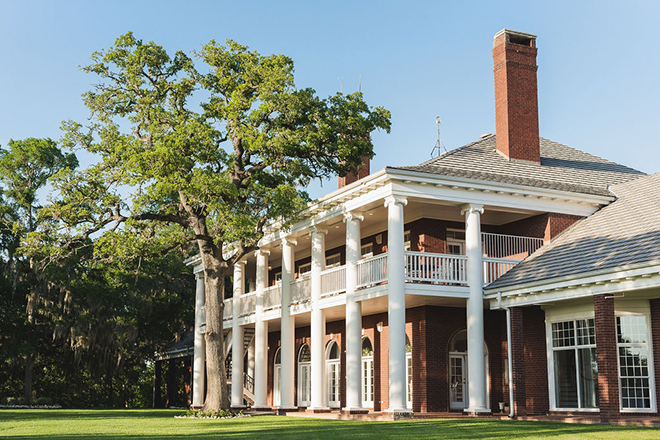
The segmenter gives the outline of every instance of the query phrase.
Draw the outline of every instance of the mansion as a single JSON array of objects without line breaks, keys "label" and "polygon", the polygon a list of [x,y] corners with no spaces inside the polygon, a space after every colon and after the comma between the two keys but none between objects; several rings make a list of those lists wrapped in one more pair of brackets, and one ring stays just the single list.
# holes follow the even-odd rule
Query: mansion
[{"label": "mansion", "polygon": [[[597,413],[602,421],[614,420],[623,414],[658,415],[660,361],[660,175],[649,175],[539,136],[535,36],[506,29],[495,35],[493,48],[495,87],[496,133],[482,135],[478,140],[415,166],[388,167],[370,174],[368,161],[357,175],[343,178],[337,190],[311,203],[289,230],[273,227],[260,242],[260,249],[233,267],[233,296],[225,300],[224,324],[232,407],[261,410],[325,412],[337,409],[349,414],[386,412],[397,418],[419,413],[458,411],[476,415],[505,412],[513,416],[574,412]],[[192,408],[204,405],[205,351],[204,275],[199,258],[189,261],[197,277],[194,337],[185,353],[192,358]]]}]

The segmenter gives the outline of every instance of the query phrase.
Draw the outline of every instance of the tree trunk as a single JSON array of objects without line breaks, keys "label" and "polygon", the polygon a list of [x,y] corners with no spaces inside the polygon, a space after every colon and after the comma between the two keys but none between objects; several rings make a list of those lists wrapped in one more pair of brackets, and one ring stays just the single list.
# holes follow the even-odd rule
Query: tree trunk
[{"label": "tree trunk", "polygon": [[206,331],[205,335],[206,347],[206,365],[207,377],[206,381],[207,391],[205,402],[203,407],[203,411],[213,411],[221,409],[229,409],[230,405],[225,366],[225,360],[223,339],[224,285],[225,270],[213,256],[203,254],[202,258],[205,268],[205,287]]},{"label": "tree trunk", "polygon": [[35,361],[34,355],[31,353],[25,356],[25,364],[24,387],[24,394],[25,404],[30,404],[32,400],[33,377],[33,373]]}]

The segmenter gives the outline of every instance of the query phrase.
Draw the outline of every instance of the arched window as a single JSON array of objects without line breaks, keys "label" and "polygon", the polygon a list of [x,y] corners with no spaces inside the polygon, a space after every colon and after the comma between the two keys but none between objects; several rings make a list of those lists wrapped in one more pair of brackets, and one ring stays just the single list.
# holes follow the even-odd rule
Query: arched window
[{"label": "arched window", "polygon": [[331,341],[327,347],[326,352],[326,364],[327,386],[328,407],[338,407],[341,405],[340,400],[340,353],[338,344],[334,341]]},{"label": "arched window", "polygon": [[406,362],[406,373],[407,377],[406,384],[406,394],[407,408],[412,409],[413,376],[412,365],[412,347],[409,339],[407,334],[405,340]]},{"label": "arched window", "polygon": [[273,406],[279,406],[281,401],[281,393],[280,389],[281,379],[281,353],[280,348],[278,348],[275,355],[274,360],[273,393]]},{"label": "arched window", "polygon": [[311,355],[309,346],[307,344],[303,344],[299,350],[298,359],[298,406],[308,407],[311,403]]},{"label": "arched window", "polygon": [[[468,404],[468,361],[469,363],[467,336],[467,330],[463,329],[455,333],[451,339],[449,345],[449,378],[450,400],[450,409],[461,410],[467,408]],[[486,344],[484,342],[484,357],[486,386],[486,400],[487,406],[489,401],[488,358],[488,352]]]},{"label": "arched window", "polygon": [[363,406],[366,408],[373,408],[374,404],[374,373],[373,352],[373,348],[371,342],[368,337],[364,337],[362,341],[362,396]]}]

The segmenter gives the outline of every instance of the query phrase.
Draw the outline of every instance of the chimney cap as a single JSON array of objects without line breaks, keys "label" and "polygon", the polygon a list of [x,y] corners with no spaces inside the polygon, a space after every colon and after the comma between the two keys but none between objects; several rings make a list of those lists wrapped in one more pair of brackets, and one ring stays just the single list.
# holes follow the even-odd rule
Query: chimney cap
[{"label": "chimney cap", "polygon": [[502,35],[509,35],[508,41],[512,43],[519,44],[530,45],[529,42],[532,41],[536,41],[537,35],[522,32],[508,29],[505,28],[500,31],[494,36],[494,40],[496,40]]}]

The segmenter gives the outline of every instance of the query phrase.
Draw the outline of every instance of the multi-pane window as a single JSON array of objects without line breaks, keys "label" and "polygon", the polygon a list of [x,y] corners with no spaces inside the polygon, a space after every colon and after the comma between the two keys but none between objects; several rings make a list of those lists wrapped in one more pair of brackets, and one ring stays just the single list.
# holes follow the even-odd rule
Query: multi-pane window
[{"label": "multi-pane window", "polygon": [[339,348],[336,342],[332,341],[328,348],[326,361],[327,381],[327,388],[328,406],[333,407],[338,407],[340,404],[340,359]]},{"label": "multi-pane window", "polygon": [[362,245],[361,248],[361,258],[365,258],[373,256],[373,243],[367,243],[369,244]]},{"label": "multi-pane window", "polygon": [[411,234],[410,230],[406,230],[408,231],[404,231],[404,250],[406,251],[410,251],[411,249]]},{"label": "multi-pane window", "polygon": [[648,332],[645,316],[620,316],[616,318],[617,324],[617,344],[619,360],[619,372],[621,403],[622,410],[651,409],[651,390],[650,386]]},{"label": "multi-pane window", "polygon": [[552,323],[552,343],[555,391],[555,407],[560,408],[598,408],[598,390],[595,331],[595,320],[591,318]]},{"label": "multi-pane window", "polygon": [[412,408],[413,394],[413,376],[412,353],[412,349],[411,344],[409,339],[406,334],[405,344],[406,358],[406,379],[407,377],[406,386],[406,394],[407,406],[410,410]]},{"label": "multi-pane window", "polygon": [[338,266],[340,266],[341,262],[341,258],[339,253],[337,253],[326,258],[326,265],[325,263],[326,268],[330,268]]},{"label": "multi-pane window", "polygon": [[369,408],[373,407],[374,397],[374,373],[373,350],[372,345],[369,339],[365,337],[362,343],[362,398],[364,407]]},{"label": "multi-pane window", "polygon": [[311,273],[311,263],[312,262],[300,265],[298,270],[299,276],[310,275]]}]

